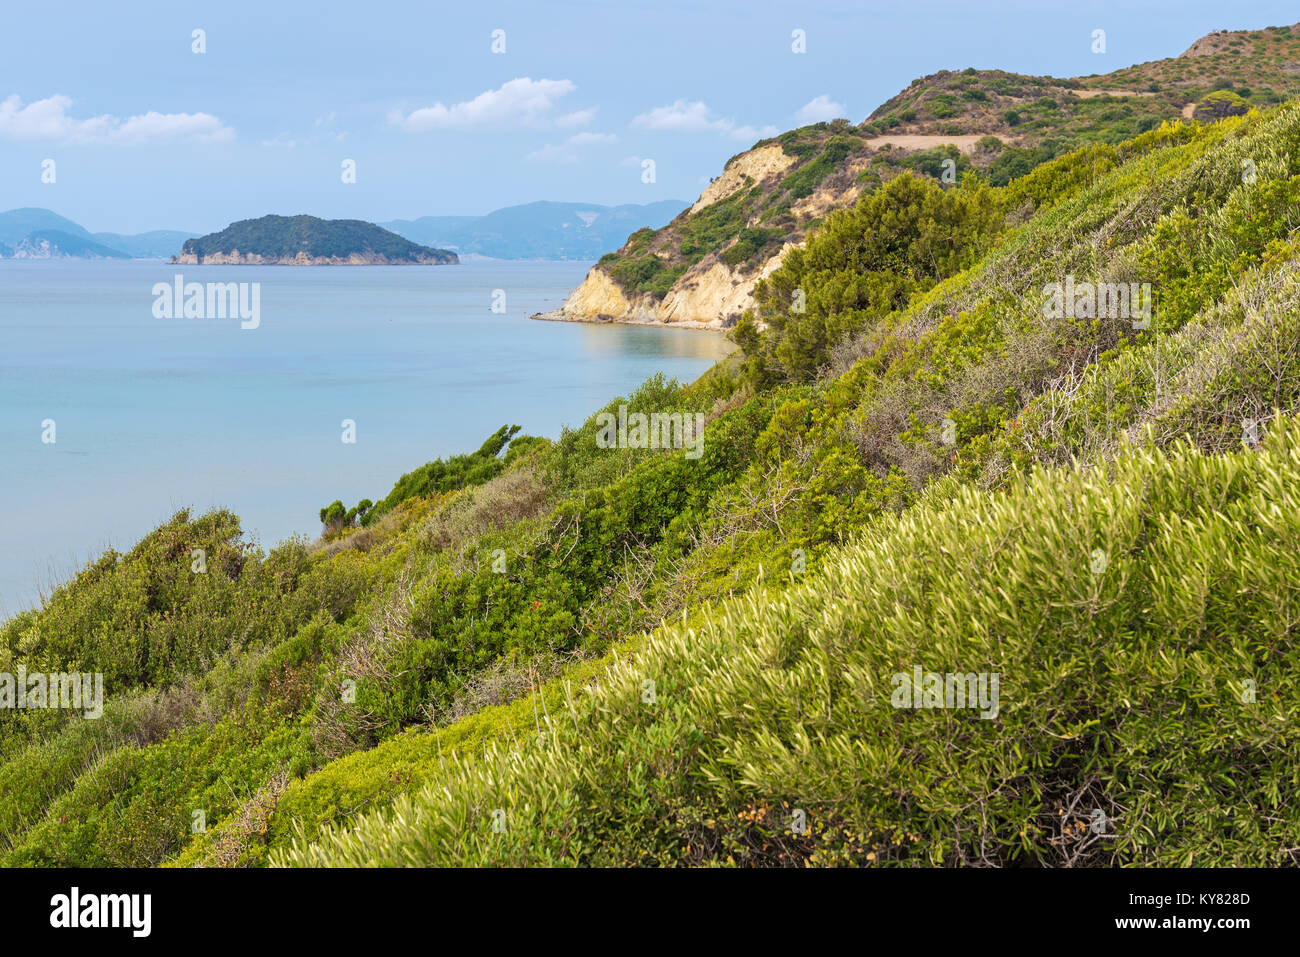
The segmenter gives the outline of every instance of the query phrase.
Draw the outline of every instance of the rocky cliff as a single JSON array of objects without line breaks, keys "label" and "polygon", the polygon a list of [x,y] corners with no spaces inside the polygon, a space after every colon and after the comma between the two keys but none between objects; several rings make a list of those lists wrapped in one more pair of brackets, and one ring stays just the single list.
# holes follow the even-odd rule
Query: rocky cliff
[{"label": "rocky cliff", "polygon": [[[726,256],[742,240],[739,235],[691,263],[673,262],[679,274],[663,294],[626,288],[603,263],[591,268],[583,282],[557,311],[534,316],[541,319],[588,322],[662,323],[691,327],[721,328],[732,325],[753,304],[752,292],[756,283],[776,269],[793,242],[770,243],[747,258]],[[712,208],[724,203],[734,203],[744,192],[775,192],[781,179],[798,160],[779,145],[771,142],[732,158],[721,175],[711,182],[692,206],[661,232],[670,235],[674,224],[686,231]],[[850,203],[857,193],[857,186],[845,183],[838,189],[821,189],[801,201],[805,215],[813,216],[835,205]],[[758,210],[744,216],[740,229],[762,229]],[[672,260],[672,250],[664,249],[654,255]],[[635,246],[636,233],[620,254]]]}]

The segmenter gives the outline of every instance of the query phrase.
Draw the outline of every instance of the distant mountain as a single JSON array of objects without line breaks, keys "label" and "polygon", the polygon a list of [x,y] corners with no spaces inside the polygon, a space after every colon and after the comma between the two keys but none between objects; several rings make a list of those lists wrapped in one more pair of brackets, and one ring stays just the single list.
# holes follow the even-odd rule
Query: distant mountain
[{"label": "distant mountain", "polygon": [[480,217],[429,216],[413,220],[394,220],[380,225],[410,240],[452,249],[462,254],[473,254],[504,259],[561,259],[594,260],[622,245],[629,233],[644,227],[657,228],[666,224],[689,204],[683,201],[667,200],[643,205],[630,204],[610,207],[598,204],[542,201],[504,208]]},{"label": "distant mountain", "polygon": [[95,240],[104,244],[123,251],[133,258],[158,259],[167,259],[188,239],[197,238],[197,234],[173,230],[156,230],[140,234],[127,235],[105,232],[93,234]]},{"label": "distant mountain", "polygon": [[92,240],[60,230],[33,231],[9,248],[6,254],[9,258],[30,259],[79,258],[102,259],[131,259],[128,253],[104,245]]},{"label": "distant mountain", "polygon": [[[482,216],[431,216],[366,225],[386,231],[419,246],[502,259],[561,259],[594,261],[620,247],[628,235],[642,228],[658,229],[669,222],[689,204],[682,201],[669,200],[646,204],[608,206],[592,203],[542,201],[500,209]],[[56,256],[165,259],[176,256],[188,241],[224,235],[228,230],[202,237],[185,231],[159,230],[138,234],[92,233],[71,220],[42,208],[22,208],[0,213],[0,258],[13,257],[20,244],[37,233],[63,233],[61,241],[51,243]],[[297,247],[288,253],[291,260],[297,262]],[[36,242],[24,248],[30,251],[41,247]],[[83,243],[72,243],[67,237],[78,237]]]},{"label": "distant mountain", "polygon": [[41,258],[83,257],[90,258],[167,258],[187,239],[196,234],[181,231],[161,230],[135,235],[126,235],[106,232],[93,234],[73,221],[43,208],[20,208],[0,213],[0,257]]},{"label": "distant mountain", "polygon": [[36,231],[54,230],[92,242],[95,238],[80,225],[48,210],[39,208],[20,208],[0,213],[0,243],[12,247]]},{"label": "distant mountain", "polygon": [[180,264],[374,265],[419,264],[453,264],[459,261],[455,253],[418,244],[373,224],[358,220],[325,220],[305,215],[290,216],[267,215],[256,219],[239,221],[218,232],[185,241],[181,252],[170,261]]},{"label": "distant mountain", "polygon": [[377,224],[412,241],[428,245],[450,247],[454,244],[444,238],[459,235],[462,229],[483,218],[482,216],[427,216],[412,220],[394,220]]}]

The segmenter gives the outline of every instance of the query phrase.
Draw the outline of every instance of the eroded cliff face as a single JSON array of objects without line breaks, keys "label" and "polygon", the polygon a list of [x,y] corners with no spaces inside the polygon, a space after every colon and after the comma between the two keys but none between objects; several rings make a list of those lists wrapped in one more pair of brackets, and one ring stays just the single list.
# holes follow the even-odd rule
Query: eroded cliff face
[{"label": "eroded cliff face", "polygon": [[724,169],[723,174],[711,182],[691,208],[691,214],[695,214],[713,203],[725,198],[747,184],[747,178],[756,183],[778,176],[795,163],[794,157],[788,156],[780,145],[766,145],[749,151],[733,158]]},{"label": "eroded cliff face", "polygon": [[647,294],[629,299],[601,267],[593,267],[559,310],[533,316],[539,319],[582,322],[614,322],[638,324],[671,324],[684,327],[725,328],[735,323],[745,310],[753,307],[753,289],[758,280],[772,274],[793,244],[788,244],[778,254],[768,259],[760,269],[744,274],[711,257],[693,267],[680,277],[663,299],[659,300]]},{"label": "eroded cliff face", "polygon": [[[534,316],[542,319],[589,322],[661,323],[692,327],[725,328],[734,324],[745,311],[754,307],[753,291],[756,283],[777,269],[790,249],[803,245],[801,237],[783,244],[780,249],[755,261],[730,266],[722,257],[730,244],[711,252],[685,270],[661,299],[650,294],[629,295],[602,266],[594,266],[557,311]],[[709,184],[685,216],[689,218],[732,196],[756,188],[773,192],[797,161],[778,144],[766,144],[732,158],[719,177]],[[867,157],[845,164],[841,176],[831,178],[792,206],[794,214],[808,223],[835,208],[852,204],[860,192],[854,176],[866,165]],[[764,225],[757,215],[744,224],[753,228]],[[675,228],[672,223],[660,233]]]},{"label": "eroded cliff face", "polygon": [[794,244],[786,244],[777,254],[769,258],[755,271],[742,273],[713,258],[698,264],[682,276],[660,303],[656,319],[662,322],[702,322],[707,325],[723,327],[733,325],[746,310],[754,307],[753,290],[758,280],[768,277],[780,264],[789,249],[794,248]]},{"label": "eroded cliff face", "polygon": [[657,304],[648,296],[638,297],[636,302],[631,301],[613,279],[601,267],[593,267],[579,286],[572,292],[558,312],[567,314],[553,318],[563,318],[575,321],[604,319],[608,321],[621,320],[657,321]]},{"label": "eroded cliff face", "polygon": [[[792,244],[788,244],[759,263],[735,268],[723,262],[717,250],[688,268],[661,299],[648,294],[629,296],[600,265],[593,268],[557,311],[534,316],[541,319],[587,322],[669,323],[680,326],[723,328],[731,325],[754,304],[752,295],[755,284],[776,269]],[[743,189],[770,185],[779,179],[796,161],[778,145],[770,144],[742,153],[729,162],[722,175],[709,184],[687,214],[692,216]],[[834,200],[830,197],[820,197],[826,206]]]}]

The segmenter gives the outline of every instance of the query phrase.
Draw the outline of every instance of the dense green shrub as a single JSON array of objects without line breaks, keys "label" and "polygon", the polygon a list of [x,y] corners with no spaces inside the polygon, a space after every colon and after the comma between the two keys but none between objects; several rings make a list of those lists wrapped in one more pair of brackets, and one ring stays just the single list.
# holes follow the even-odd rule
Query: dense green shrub
[{"label": "dense green shrub", "polygon": [[946,190],[932,180],[905,174],[897,177],[871,195],[863,197],[853,209],[833,213],[804,249],[792,251],[777,271],[756,290],[760,314],[770,326],[764,337],[756,337],[749,321],[743,321],[735,336],[748,356],[750,376],[759,385],[778,379],[806,379],[814,376],[827,360],[829,348],[846,334],[906,304],[909,298],[971,263],[1001,224],[1001,215],[990,193],[978,184],[958,190]]},{"label": "dense green shrub", "polygon": [[476,452],[452,456],[446,459],[436,459],[401,477],[387,496],[371,507],[367,498],[348,514],[359,515],[363,525],[370,525],[404,501],[482,484],[501,472],[505,465],[501,452],[520,430],[519,425],[502,427],[490,436]]},{"label": "dense green shrub", "polygon": [[828,139],[819,154],[813,159],[798,167],[782,181],[779,188],[786,191],[795,199],[810,196],[817,187],[857,146],[848,136],[833,136]]},{"label": "dense green shrub", "polygon": [[[664,628],[580,699],[575,727],[447,769],[433,786],[275,858],[282,863],[317,865],[582,864],[1027,864],[1277,865],[1300,838],[1300,808],[1286,798],[1297,773],[1290,736],[1300,715],[1293,679],[1300,653],[1286,608],[1300,598],[1300,426],[1279,424],[1264,450],[1209,458],[1190,448],[1125,453],[1107,469],[1035,474],[996,495],[950,486],[819,565],[806,582],[777,595],[730,602],[700,622]],[[895,677],[915,669],[1000,676],[997,707],[918,710],[897,707]],[[790,834],[793,810],[803,809],[812,826],[806,835]],[[1090,826],[1101,812],[1106,838]]]}]

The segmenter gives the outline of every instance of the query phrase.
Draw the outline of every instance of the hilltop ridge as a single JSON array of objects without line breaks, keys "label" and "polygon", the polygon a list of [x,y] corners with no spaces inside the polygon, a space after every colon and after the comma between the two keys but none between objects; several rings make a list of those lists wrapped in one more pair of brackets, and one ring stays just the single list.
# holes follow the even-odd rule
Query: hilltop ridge
[{"label": "hilltop ridge", "polygon": [[1300,93],[1300,27],[1209,33],[1177,57],[1141,63],[1103,74],[1062,79],[972,68],[940,71],[915,80],[858,124],[837,120],[787,131],[731,158],[693,205],[660,230],[638,230],[615,252],[603,257],[559,310],[534,317],[575,321],[657,323],[729,327],[754,306],[754,289],[833,210],[847,208],[895,176],[909,170],[953,184],[970,170],[999,186],[1082,144],[1119,142],[1166,123],[1212,121],[1275,104]]}]

